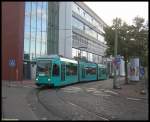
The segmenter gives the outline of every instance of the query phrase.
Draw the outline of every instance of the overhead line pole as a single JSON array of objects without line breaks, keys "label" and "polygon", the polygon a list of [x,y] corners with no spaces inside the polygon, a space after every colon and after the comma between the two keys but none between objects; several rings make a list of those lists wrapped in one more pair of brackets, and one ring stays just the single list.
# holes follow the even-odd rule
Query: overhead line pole
[{"label": "overhead line pole", "polygon": [[117,71],[116,64],[116,58],[117,54],[118,40],[118,29],[117,31],[118,27],[118,19],[116,18],[115,31],[115,40],[114,53],[115,60],[114,71],[114,76],[113,87],[114,89],[118,88],[116,82],[117,79],[116,74],[116,69]]}]

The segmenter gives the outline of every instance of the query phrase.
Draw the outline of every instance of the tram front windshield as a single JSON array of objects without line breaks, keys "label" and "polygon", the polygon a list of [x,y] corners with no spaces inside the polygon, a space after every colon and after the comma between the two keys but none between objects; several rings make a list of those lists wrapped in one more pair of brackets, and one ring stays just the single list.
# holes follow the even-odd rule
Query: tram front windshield
[{"label": "tram front windshield", "polygon": [[37,73],[40,74],[44,74],[49,76],[50,75],[51,67],[51,62],[52,61],[48,60],[43,61],[45,60],[39,60],[41,61],[37,61]]}]

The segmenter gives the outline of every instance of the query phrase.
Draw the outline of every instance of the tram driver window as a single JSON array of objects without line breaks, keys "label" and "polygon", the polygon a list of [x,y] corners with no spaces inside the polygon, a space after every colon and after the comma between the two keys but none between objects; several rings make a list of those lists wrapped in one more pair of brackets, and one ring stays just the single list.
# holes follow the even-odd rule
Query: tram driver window
[{"label": "tram driver window", "polygon": [[59,66],[56,64],[54,64],[53,67],[53,76],[59,76]]}]

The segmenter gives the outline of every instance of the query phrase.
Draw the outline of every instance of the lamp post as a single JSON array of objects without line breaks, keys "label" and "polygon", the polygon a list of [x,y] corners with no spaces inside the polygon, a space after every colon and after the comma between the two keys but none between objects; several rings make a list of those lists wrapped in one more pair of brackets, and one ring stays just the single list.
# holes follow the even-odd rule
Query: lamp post
[{"label": "lamp post", "polygon": [[115,60],[114,73],[113,87],[115,89],[121,89],[119,88],[121,87],[117,86],[116,81],[117,80],[116,73],[117,68],[116,65],[117,49],[118,45],[118,29],[117,31],[118,27],[118,19],[116,19],[115,30],[115,40],[114,53]]},{"label": "lamp post", "polygon": [[79,58],[79,54],[80,54],[80,58],[81,58],[81,49],[84,48],[82,49],[87,49],[87,47],[81,46],[83,47],[78,47],[78,48],[80,51],[78,54],[78,58]]}]

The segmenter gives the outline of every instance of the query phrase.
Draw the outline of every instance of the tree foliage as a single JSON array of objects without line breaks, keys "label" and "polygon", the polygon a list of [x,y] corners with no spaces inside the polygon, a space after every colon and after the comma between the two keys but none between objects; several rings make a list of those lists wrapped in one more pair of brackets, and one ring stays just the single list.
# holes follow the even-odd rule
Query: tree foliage
[{"label": "tree foliage", "polygon": [[135,57],[139,57],[140,61],[140,65],[145,66],[149,65],[148,64],[148,21],[146,25],[144,25],[144,19],[140,17],[135,17],[133,20],[133,25],[129,25],[126,23],[124,21],[124,24],[120,18],[113,19],[113,25],[104,29],[105,33],[104,36],[108,46],[108,48],[106,51],[106,55],[109,56],[111,55],[114,56],[114,52],[115,32],[115,26],[117,29],[118,41],[117,54],[124,56],[125,64],[125,75],[126,80],[125,80],[128,85],[127,68],[127,61],[131,59],[129,58]]},{"label": "tree foliage", "polygon": [[117,22],[118,41],[118,46],[117,50],[118,54],[119,54],[125,57],[125,60],[129,60],[132,57],[139,57],[140,59],[141,65],[146,66],[148,62],[147,59],[148,61],[148,22],[144,25],[145,20],[143,18],[139,17],[135,17],[133,20],[133,24],[131,25],[126,24],[128,23],[122,22],[123,21],[119,18],[117,18],[113,20],[113,25],[104,29],[105,31],[105,32],[104,36],[106,41],[109,48],[106,50],[106,54],[107,56],[111,55],[114,56],[114,51],[115,33],[115,27]]}]

